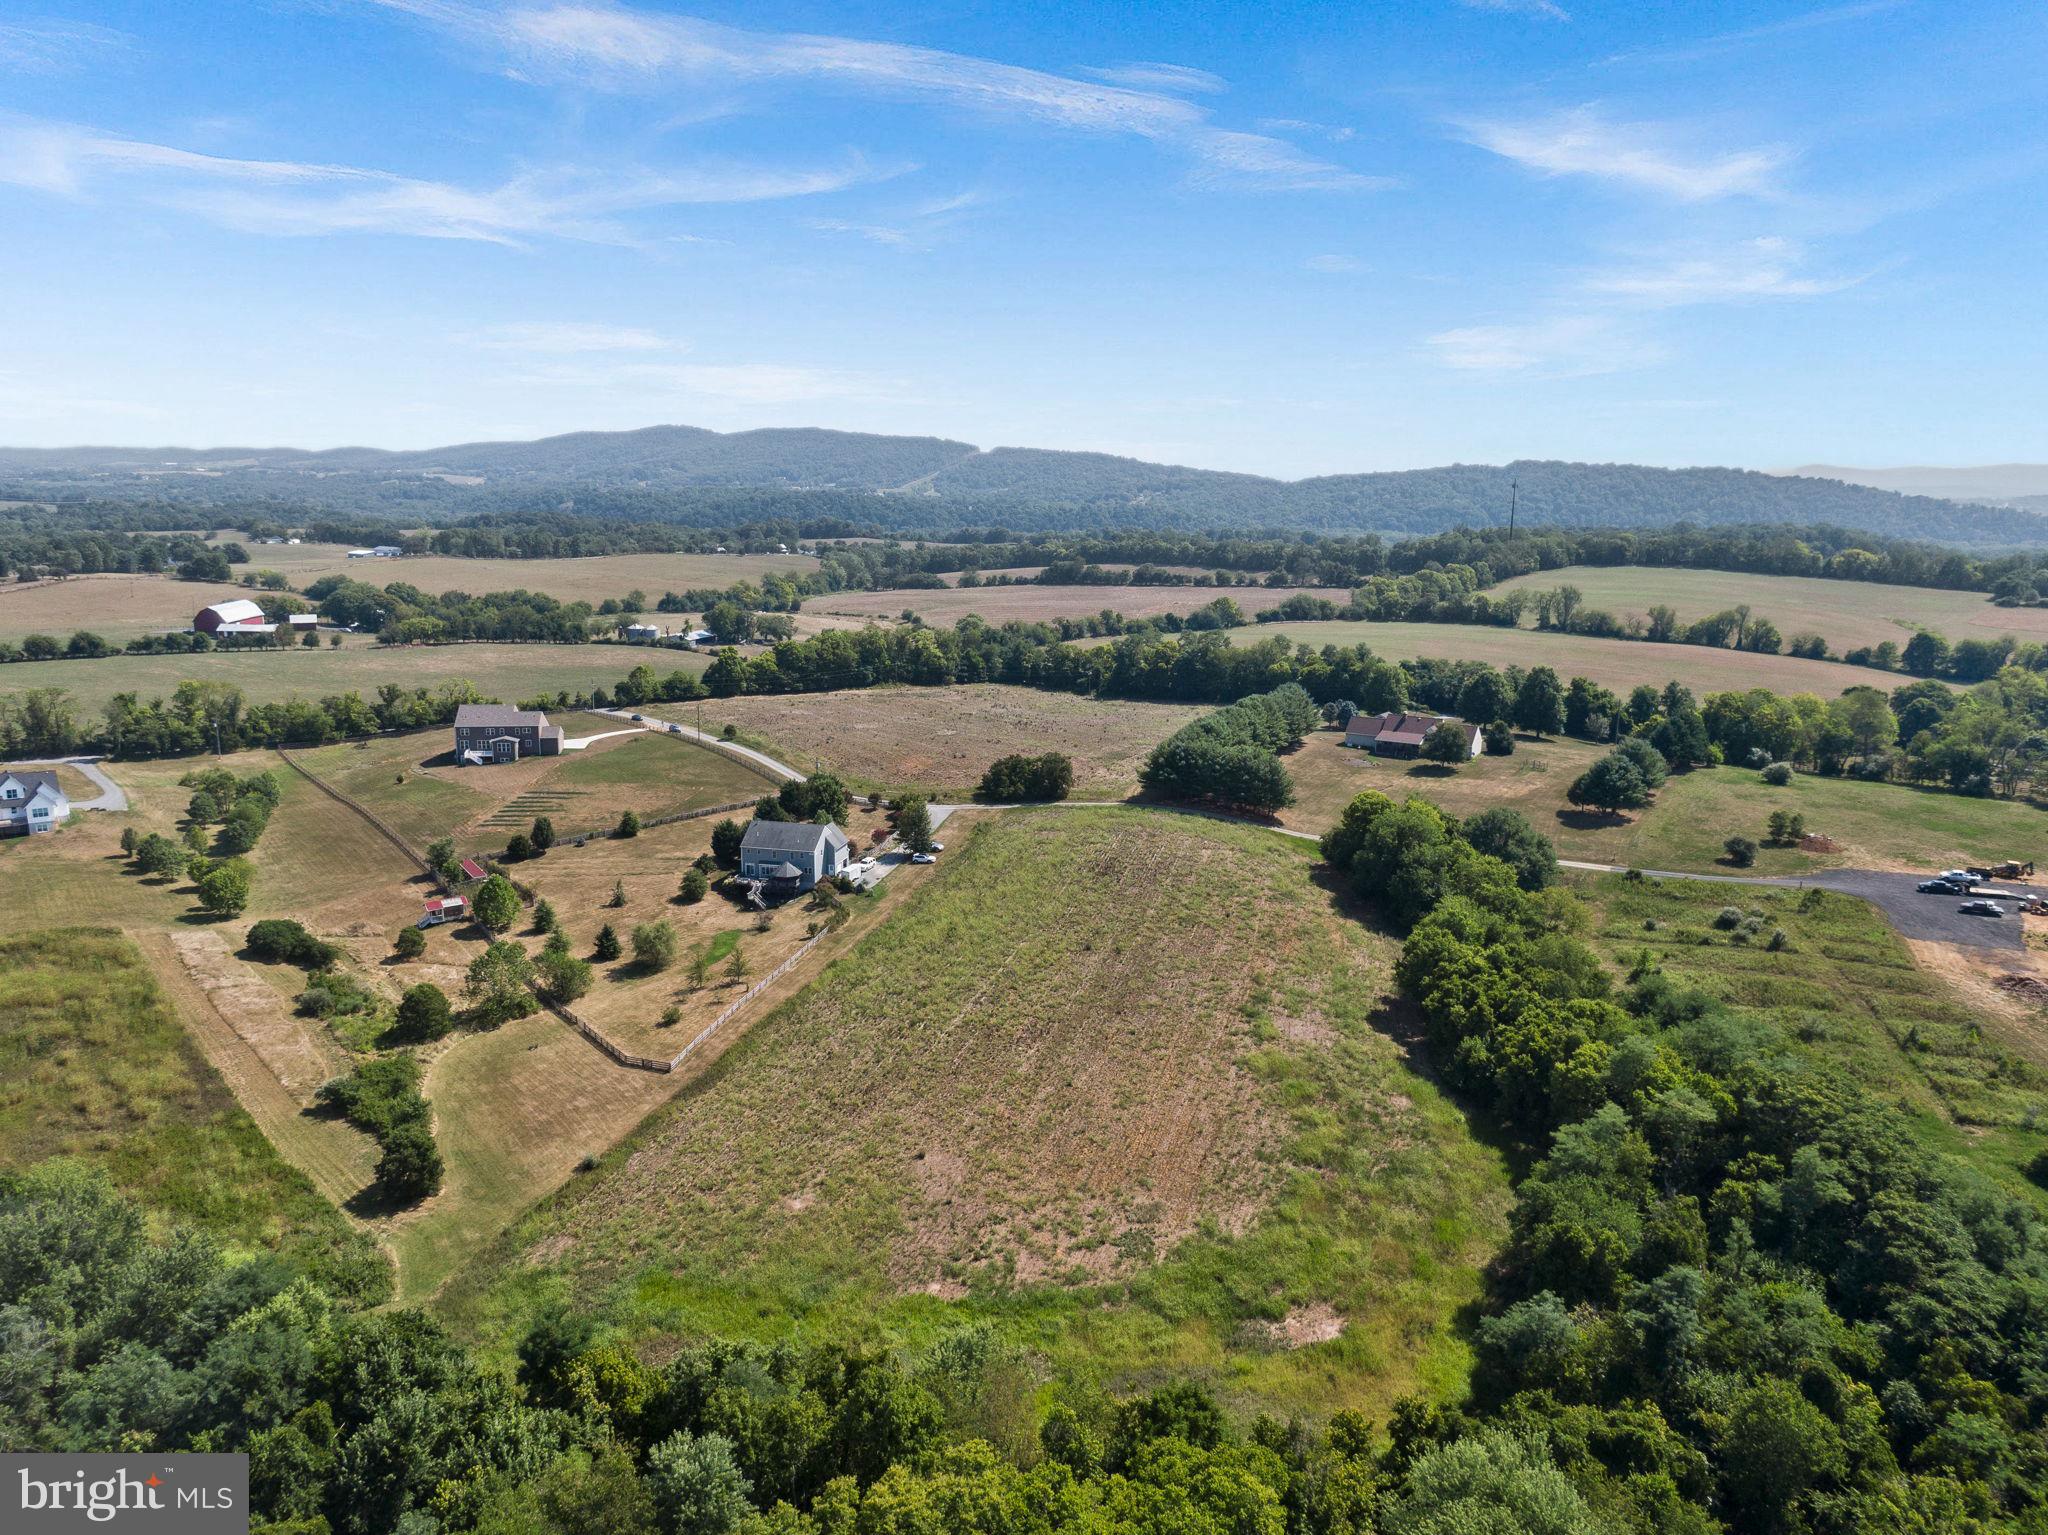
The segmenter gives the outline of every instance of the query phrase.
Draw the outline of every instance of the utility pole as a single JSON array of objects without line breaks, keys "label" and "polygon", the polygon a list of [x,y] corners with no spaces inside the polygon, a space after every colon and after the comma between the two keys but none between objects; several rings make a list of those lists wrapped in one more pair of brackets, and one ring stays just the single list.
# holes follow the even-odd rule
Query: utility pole
[{"label": "utility pole", "polygon": [[1509,542],[1512,543],[1515,537],[1515,525],[1518,502],[1518,478],[1511,479],[1511,505],[1508,535]]}]

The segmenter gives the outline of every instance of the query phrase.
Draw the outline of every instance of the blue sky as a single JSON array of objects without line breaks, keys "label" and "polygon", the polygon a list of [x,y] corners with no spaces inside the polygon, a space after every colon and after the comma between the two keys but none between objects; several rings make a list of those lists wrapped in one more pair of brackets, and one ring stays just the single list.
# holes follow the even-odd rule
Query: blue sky
[{"label": "blue sky", "polygon": [[1640,0],[1390,0],[1357,4],[622,4],[473,0],[16,0],[0,13],[0,443],[428,444],[679,421],[723,429],[804,424],[1104,451],[1286,476],[1527,457],[1777,466],[2048,459],[2048,8],[1946,0],[1641,5]]}]

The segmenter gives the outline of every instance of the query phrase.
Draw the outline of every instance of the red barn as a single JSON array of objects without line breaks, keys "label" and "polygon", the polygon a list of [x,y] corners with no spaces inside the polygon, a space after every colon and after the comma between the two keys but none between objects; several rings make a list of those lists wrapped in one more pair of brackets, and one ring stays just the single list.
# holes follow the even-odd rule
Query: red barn
[{"label": "red barn", "polygon": [[267,620],[263,610],[256,602],[246,599],[233,599],[208,606],[196,615],[192,625],[194,631],[211,634],[262,634],[274,632],[276,625]]}]

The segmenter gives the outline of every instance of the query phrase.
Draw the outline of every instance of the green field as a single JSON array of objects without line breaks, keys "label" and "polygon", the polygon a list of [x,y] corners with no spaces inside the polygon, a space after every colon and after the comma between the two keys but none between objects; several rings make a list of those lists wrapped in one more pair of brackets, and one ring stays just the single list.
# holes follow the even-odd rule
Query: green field
[{"label": "green field", "polygon": [[[1628,965],[1647,952],[1666,973],[1768,1023],[1816,1059],[1852,1075],[1907,1116],[1929,1144],[1967,1159],[2025,1198],[2044,1199],[2021,1171],[2040,1147],[2038,1122],[2048,1111],[2048,1076],[2037,1032],[2002,1024],[1918,964],[1875,906],[1854,897],[1827,891],[1735,887],[1677,880],[1632,881],[1610,875],[1572,877],[1596,910],[1594,941],[1618,964]],[[1730,906],[1762,917],[1760,932],[1743,938],[1714,927],[1715,915]],[[1787,946],[1773,952],[1767,944],[1774,929],[1786,934]]]},{"label": "green field", "polygon": [[1734,833],[1764,842],[1770,812],[1781,808],[1802,815],[1807,832],[1829,835],[1841,846],[1835,853],[1806,852],[1796,847],[1760,847],[1754,873],[1779,875],[1832,866],[1927,869],[2010,858],[2048,863],[2048,810],[2032,801],[1963,796],[1940,789],[1798,774],[1784,787],[1772,787],[1746,767],[1702,768],[1671,776],[1650,807],[1618,818],[1577,810],[1565,799],[1570,782],[1603,751],[1585,741],[1520,739],[1510,758],[1479,757],[1451,772],[1434,765],[1384,758],[1342,747],[1334,731],[1318,731],[1286,759],[1298,800],[1281,818],[1289,827],[1320,832],[1333,824],[1351,798],[1368,788],[1399,799],[1415,794],[1461,816],[1500,804],[1520,811],[1553,842],[1561,858],[1691,872],[1727,872],[1723,844]]},{"label": "green field", "polygon": [[1225,631],[1233,643],[1252,644],[1276,636],[1317,649],[1365,643],[1377,655],[1396,661],[1426,657],[1483,661],[1499,667],[1549,665],[1565,678],[1580,674],[1623,694],[1643,682],[1659,687],[1676,678],[1700,694],[1760,686],[1785,695],[1807,691],[1830,698],[1855,685],[1888,687],[1901,680],[1866,668],[1705,647],[1610,639],[1480,625],[1335,621],[1261,624]]},{"label": "green field", "polygon": [[1467,1357],[1450,1319],[1478,1293],[1478,1268],[1499,1240],[1507,1192],[1504,1169],[1387,1034],[1392,948],[1320,887],[1310,847],[1254,829],[1121,809],[1007,813],[984,820],[892,917],[785,1006],[758,1021],[684,1096],[514,1229],[492,1263],[458,1276],[446,1298],[451,1316],[479,1336],[506,1337],[545,1295],[571,1291],[647,1343],[708,1333],[926,1339],[967,1319],[985,1319],[1064,1378],[1125,1387],[1169,1370],[1205,1377],[1236,1403],[1318,1413],[1348,1405],[1380,1410],[1406,1390],[1458,1395]]},{"label": "green field", "polygon": [[1998,608],[1983,593],[1812,578],[1642,567],[1571,567],[1514,578],[1493,589],[1494,595],[1516,590],[1542,591],[1569,584],[1581,590],[1587,607],[1609,611],[1618,617],[1644,616],[1652,605],[1668,605],[1686,622],[1747,604],[1756,616],[1769,619],[1787,638],[1802,631],[1820,633],[1836,653],[1889,640],[1902,646],[1918,629],[1930,629],[1952,640],[2011,634],[2021,639],[2048,640],[2048,608]]},{"label": "green field", "polygon": [[375,1294],[387,1283],[385,1262],[371,1241],[279,1156],[182,1029],[135,946],[117,931],[72,927],[0,939],[0,1168],[19,1169],[49,1156],[70,1156],[100,1168],[155,1216],[199,1227],[238,1249],[282,1251]]},{"label": "green field", "polygon": [[642,660],[656,665],[659,672],[702,669],[709,662],[701,655],[607,644],[571,645],[471,644],[385,648],[362,636],[349,636],[342,648],[216,651],[197,655],[119,656],[104,659],[15,663],[0,671],[0,683],[10,690],[55,686],[69,691],[82,713],[97,714],[117,692],[135,692],[146,698],[169,696],[183,679],[224,682],[238,685],[253,703],[299,697],[312,699],[353,690],[371,698],[380,685],[432,686],[451,679],[470,681],[486,695],[508,702],[535,695],[613,686]]}]

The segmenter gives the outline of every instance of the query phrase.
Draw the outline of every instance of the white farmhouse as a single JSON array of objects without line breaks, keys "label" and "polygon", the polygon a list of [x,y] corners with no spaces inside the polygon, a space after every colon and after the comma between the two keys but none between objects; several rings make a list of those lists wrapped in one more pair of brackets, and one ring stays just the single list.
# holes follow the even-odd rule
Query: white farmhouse
[{"label": "white farmhouse", "polygon": [[0,769],[0,836],[30,835],[49,832],[63,823],[70,813],[69,801],[54,772]]}]

